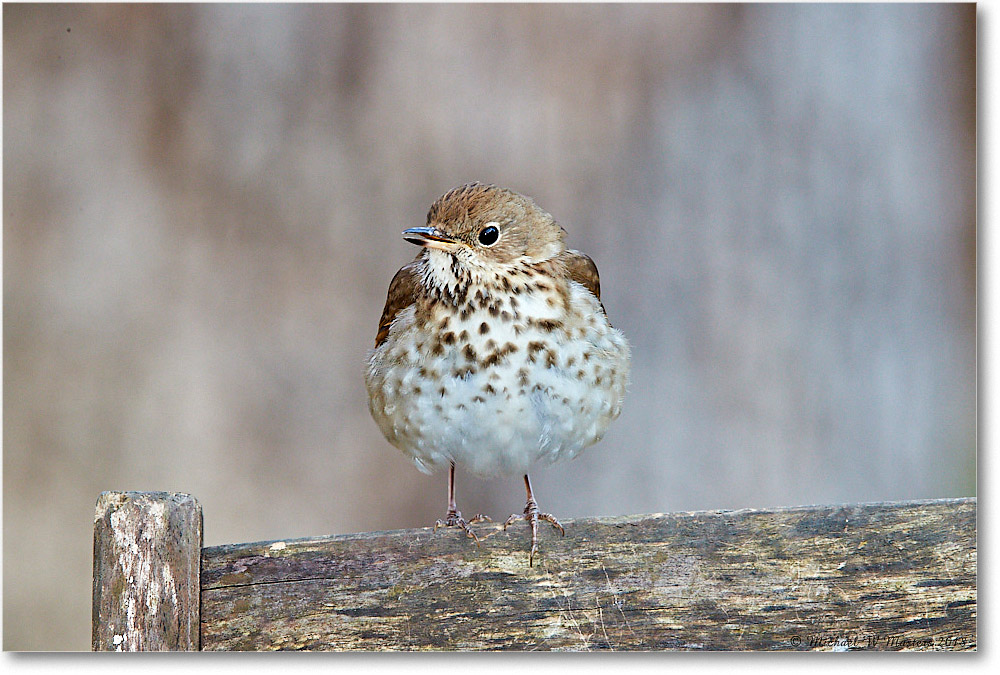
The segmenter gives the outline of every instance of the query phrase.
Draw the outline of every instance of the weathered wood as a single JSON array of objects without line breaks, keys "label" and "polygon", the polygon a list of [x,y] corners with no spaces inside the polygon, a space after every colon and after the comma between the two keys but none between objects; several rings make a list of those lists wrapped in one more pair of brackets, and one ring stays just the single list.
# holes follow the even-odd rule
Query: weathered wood
[{"label": "weathered wood", "polygon": [[968,650],[976,648],[976,499],[637,516],[569,521],[564,539],[546,527],[534,568],[528,566],[527,528],[480,527],[481,549],[456,530],[411,530],[205,548],[202,559],[202,649],[414,650],[418,649],[701,650]]},{"label": "weathered wood", "polygon": [[157,492],[105,492],[100,495],[95,511],[92,648],[96,651],[198,650],[199,646],[200,606],[200,555],[202,547],[202,509],[194,498],[186,494]]}]

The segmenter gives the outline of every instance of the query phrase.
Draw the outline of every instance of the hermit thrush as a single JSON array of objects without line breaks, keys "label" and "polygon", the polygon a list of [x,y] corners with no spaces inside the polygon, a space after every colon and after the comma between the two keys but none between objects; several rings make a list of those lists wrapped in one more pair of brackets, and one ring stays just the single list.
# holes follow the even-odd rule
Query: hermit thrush
[{"label": "hermit thrush", "polygon": [[504,527],[521,518],[531,525],[530,565],[537,550],[537,522],[543,519],[564,533],[562,525],[550,514],[539,512],[527,475],[532,464],[569,459],[599,440],[621,410],[629,370],[630,350],[624,335],[610,325],[601,302],[598,271],[590,257],[564,247],[565,231],[529,198],[496,186],[472,183],[447,192],[429,208],[427,226],[404,230],[404,239],[422,247],[416,258],[393,277],[366,373],[370,412],[387,439],[411,458],[425,473],[449,465],[447,516],[435,526],[459,527],[479,543],[469,524],[485,519],[483,515],[466,521],[456,507],[454,485],[456,462],[476,475],[522,474],[528,496],[523,515],[511,515]]}]

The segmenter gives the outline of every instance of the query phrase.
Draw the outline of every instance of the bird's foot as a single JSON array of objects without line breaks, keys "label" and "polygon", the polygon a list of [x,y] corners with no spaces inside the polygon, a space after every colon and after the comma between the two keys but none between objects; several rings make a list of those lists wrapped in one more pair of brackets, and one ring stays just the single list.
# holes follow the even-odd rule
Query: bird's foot
[{"label": "bird's foot", "polygon": [[543,513],[538,510],[537,504],[533,499],[529,499],[525,507],[523,514],[513,514],[504,522],[503,527],[504,531],[511,524],[519,520],[524,520],[528,522],[531,528],[532,535],[530,552],[529,557],[529,566],[533,566],[533,558],[537,550],[537,526],[539,520],[548,522],[564,536],[565,530],[561,523],[552,515],[548,513]]},{"label": "bird's foot", "polygon": [[471,519],[467,521],[462,517],[461,512],[454,509],[449,509],[444,520],[437,520],[434,526],[435,533],[439,527],[459,527],[466,533],[468,537],[473,538],[477,545],[480,546],[480,538],[471,530],[470,525],[482,522],[492,522],[491,518],[481,514],[477,514]]}]

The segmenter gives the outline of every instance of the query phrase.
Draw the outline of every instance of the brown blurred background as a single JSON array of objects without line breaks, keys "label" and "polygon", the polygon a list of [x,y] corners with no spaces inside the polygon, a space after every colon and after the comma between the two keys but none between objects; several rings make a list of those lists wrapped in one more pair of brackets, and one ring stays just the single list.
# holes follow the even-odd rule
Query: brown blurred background
[{"label": "brown blurred background", "polygon": [[[101,490],[163,490],[191,492],[205,507],[205,545],[428,525],[445,513],[445,476],[425,477],[383,439],[368,415],[362,373],[390,278],[416,252],[398,233],[422,223],[431,200],[457,184],[478,178],[532,195],[600,265],[607,312],[634,344],[633,381],[623,414],[601,443],[573,462],[535,472],[540,505],[563,517],[975,495],[975,6],[807,6],[459,6],[5,5],[3,11],[3,359],[4,649],[88,649],[89,643],[92,512]],[[459,473],[460,508],[502,517],[524,506],[519,478],[484,481]]]}]

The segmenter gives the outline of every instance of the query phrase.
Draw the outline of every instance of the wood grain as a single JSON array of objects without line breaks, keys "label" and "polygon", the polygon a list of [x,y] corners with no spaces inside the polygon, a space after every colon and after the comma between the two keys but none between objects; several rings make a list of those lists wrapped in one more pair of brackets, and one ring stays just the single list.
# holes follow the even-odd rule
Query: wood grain
[{"label": "wood grain", "polygon": [[200,557],[202,546],[202,517],[200,505],[190,495],[160,492],[105,492],[100,495],[95,511],[92,646],[93,651],[134,651],[195,650],[199,649]]},{"label": "wood grain", "polygon": [[481,549],[456,530],[419,529],[205,548],[202,557],[202,648],[214,650],[300,649],[329,650],[964,650],[976,649],[976,499],[943,500],[636,516],[568,521],[565,538],[544,529],[535,566],[528,567],[528,528],[479,527]]}]

